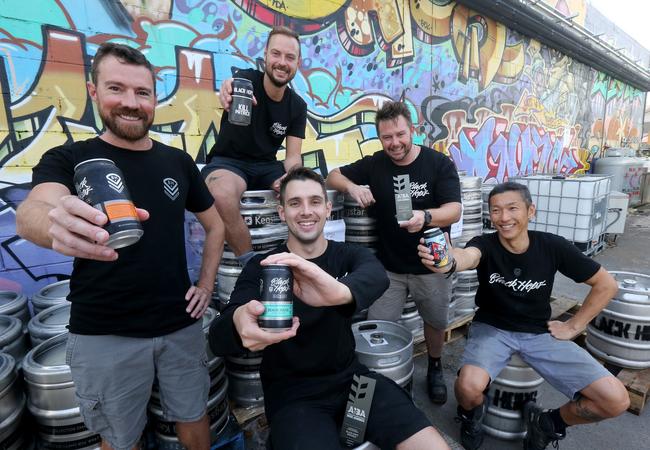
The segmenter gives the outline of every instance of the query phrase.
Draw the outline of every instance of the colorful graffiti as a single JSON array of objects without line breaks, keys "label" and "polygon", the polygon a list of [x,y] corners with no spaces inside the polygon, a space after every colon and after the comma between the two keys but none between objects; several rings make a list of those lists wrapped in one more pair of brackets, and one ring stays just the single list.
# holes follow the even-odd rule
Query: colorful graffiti
[{"label": "colorful graffiti", "polygon": [[[239,68],[262,68],[266,35],[272,25],[283,24],[301,33],[302,65],[291,86],[304,97],[309,109],[303,152],[331,169],[379,150],[374,124],[374,111],[386,99],[401,99],[409,105],[416,123],[415,143],[428,145],[451,156],[458,168],[488,180],[504,180],[510,176],[541,172],[575,173],[587,170],[592,156],[605,147],[626,142],[636,146],[641,140],[644,93],[519,34],[465,6],[449,0],[333,0],[322,2],[283,0],[4,0],[0,20],[0,262],[0,288],[23,288],[29,293],[70,273],[70,260],[27,243],[15,235],[15,208],[28,192],[32,168],[48,148],[97,135],[103,127],[85,89],[89,65],[98,46],[105,41],[121,42],[142,50],[155,67],[158,104],[152,133],[155,138],[186,151],[200,164],[217,138],[222,110],[217,94],[220,83]],[[583,0],[546,0],[547,4],[568,15],[578,12],[583,18],[587,7]],[[198,257],[196,224],[188,221],[188,253],[193,265]]]}]

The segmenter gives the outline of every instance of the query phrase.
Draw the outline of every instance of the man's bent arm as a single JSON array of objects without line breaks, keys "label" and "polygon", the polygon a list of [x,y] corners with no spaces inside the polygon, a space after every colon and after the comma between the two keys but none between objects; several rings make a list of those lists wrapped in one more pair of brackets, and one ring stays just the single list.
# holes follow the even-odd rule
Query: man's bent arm
[{"label": "man's bent arm", "polygon": [[616,280],[602,266],[592,277],[584,282],[592,287],[591,288],[578,312],[570,319],[566,323],[572,327],[577,332],[582,331],[587,325],[594,318],[606,307],[609,302],[616,294],[618,290],[618,286]]},{"label": "man's bent arm", "polygon": [[288,172],[293,168],[302,166],[302,162],[301,151],[303,139],[298,137],[292,136],[286,136],[286,153],[284,163],[283,163],[285,171]]},{"label": "man's bent arm", "polygon": [[205,239],[203,247],[201,267],[199,279],[196,285],[206,289],[211,293],[213,290],[216,276],[219,264],[223,253],[225,237],[225,227],[215,207],[213,205],[205,211],[199,213],[195,213],[195,215],[205,230]]},{"label": "man's bent arm", "polygon": [[437,208],[426,209],[430,212],[432,218],[431,222],[424,225],[428,226],[446,227],[456,222],[460,219],[462,210],[461,203],[455,202],[450,202],[444,204]]}]

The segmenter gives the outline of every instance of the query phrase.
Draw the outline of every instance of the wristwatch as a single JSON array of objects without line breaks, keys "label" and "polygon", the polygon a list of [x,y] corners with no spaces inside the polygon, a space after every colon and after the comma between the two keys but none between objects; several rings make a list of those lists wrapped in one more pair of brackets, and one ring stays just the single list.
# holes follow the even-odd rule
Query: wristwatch
[{"label": "wristwatch", "polygon": [[423,210],[424,214],[424,225],[422,226],[426,226],[431,222],[432,218],[431,214],[427,209]]}]

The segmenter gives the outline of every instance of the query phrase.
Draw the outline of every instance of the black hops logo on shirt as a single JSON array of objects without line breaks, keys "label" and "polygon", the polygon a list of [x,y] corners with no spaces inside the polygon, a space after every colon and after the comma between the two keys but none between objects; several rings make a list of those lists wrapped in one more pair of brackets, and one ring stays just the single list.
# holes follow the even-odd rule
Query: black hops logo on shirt
[{"label": "black hops logo on shirt", "polygon": [[269,131],[274,137],[280,138],[285,136],[287,131],[288,125],[283,125],[279,122],[275,122],[270,126]]},{"label": "black hops logo on shirt", "polygon": [[179,194],[179,190],[177,181],[172,178],[165,178],[163,181],[163,186],[165,194],[173,201],[177,198]]}]

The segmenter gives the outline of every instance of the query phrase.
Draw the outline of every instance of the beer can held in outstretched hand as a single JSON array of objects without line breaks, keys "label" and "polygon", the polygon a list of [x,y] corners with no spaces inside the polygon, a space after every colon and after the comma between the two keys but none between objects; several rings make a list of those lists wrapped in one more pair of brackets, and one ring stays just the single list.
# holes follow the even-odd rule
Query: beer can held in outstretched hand
[{"label": "beer can held in outstretched hand", "polygon": [[258,324],[263,330],[271,332],[282,332],[291,329],[293,321],[293,275],[289,266],[278,264],[263,266],[261,289],[261,301],[265,308],[264,312],[258,318]]},{"label": "beer can held in outstretched hand", "polygon": [[103,227],[109,234],[109,239],[105,245],[114,249],[122,248],[136,243],[144,233],[137,215],[136,209],[132,201],[121,171],[112,160],[99,158],[84,161],[76,165],[73,181],[79,198],[108,216],[108,221]]},{"label": "beer can held in outstretched hand", "polygon": [[241,126],[246,126],[251,123],[253,100],[253,86],[250,80],[243,78],[234,78],[232,82],[232,100],[228,116],[228,120],[231,124]]},{"label": "beer can held in outstretched hand", "polygon": [[454,260],[449,252],[447,243],[444,234],[441,229],[436,227],[425,231],[424,236],[425,246],[428,247],[434,259],[434,266],[438,268],[444,267]]}]

